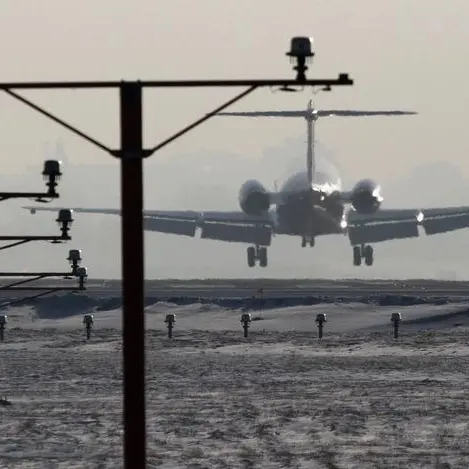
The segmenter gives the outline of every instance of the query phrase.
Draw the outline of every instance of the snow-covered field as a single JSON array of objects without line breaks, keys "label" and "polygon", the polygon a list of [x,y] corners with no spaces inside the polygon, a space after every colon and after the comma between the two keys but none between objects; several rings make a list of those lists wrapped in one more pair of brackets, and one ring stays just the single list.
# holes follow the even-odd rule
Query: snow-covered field
[{"label": "snow-covered field", "polygon": [[[466,305],[416,306],[400,309],[404,319],[399,340],[392,339],[389,317],[397,309],[358,304],[287,308],[254,312],[248,339],[243,338],[240,313],[204,305],[177,307],[165,303],[147,307],[147,384],[148,468],[469,468],[469,407],[467,374],[469,369],[468,310]],[[0,394],[6,394],[13,405],[0,408],[0,468],[122,468],[122,342],[119,310],[96,312],[91,340],[86,342],[81,313],[62,319],[40,319],[32,306],[3,311],[9,316],[4,343],[0,345]],[[169,310],[178,316],[173,339],[167,339],[163,318]],[[323,339],[319,342],[314,318],[317,312],[328,313]]]}]

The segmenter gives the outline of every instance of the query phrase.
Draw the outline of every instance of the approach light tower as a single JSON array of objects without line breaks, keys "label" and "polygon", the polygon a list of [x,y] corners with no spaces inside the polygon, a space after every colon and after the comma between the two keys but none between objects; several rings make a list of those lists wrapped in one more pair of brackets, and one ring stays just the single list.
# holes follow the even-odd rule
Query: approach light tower
[{"label": "approach light tower", "polygon": [[[307,64],[314,55],[312,48],[313,39],[306,37],[293,37],[287,54],[295,64],[296,75],[294,79],[269,79],[207,80],[193,79],[189,80],[131,81],[45,82],[23,83],[14,82],[0,83],[0,90],[96,146],[119,160],[121,172],[121,210],[123,313],[124,419],[124,468],[141,469],[146,468],[145,374],[144,321],[144,252],[143,229],[143,160],[187,133],[217,114],[262,87],[278,87],[286,91],[300,91],[306,87],[319,87],[350,86],[354,84],[347,74],[340,74],[336,79],[310,79],[306,78]],[[99,89],[119,89],[120,97],[120,148],[116,149],[109,147],[71,125],[20,94],[16,90],[37,89]],[[215,109],[160,143],[149,148],[143,148],[142,92],[144,88],[189,88],[211,88],[244,87],[243,91]],[[182,49],[175,47],[176,58]]]},{"label": "approach light tower", "polygon": [[[0,272],[0,277],[6,278],[19,277],[23,279],[0,285],[0,291],[40,291],[42,292],[26,298],[16,299],[0,304],[0,309],[11,306],[29,299],[40,297],[56,291],[69,290],[79,290],[82,282],[73,269],[71,272]],[[62,175],[61,166],[61,162],[57,160],[45,160],[42,173],[47,189],[45,192],[0,192],[0,201],[12,199],[24,198],[33,199],[38,202],[47,203],[55,199],[59,198],[57,187]],[[4,250],[34,241],[46,241],[57,244],[71,240],[70,229],[73,222],[73,211],[69,209],[60,209],[56,220],[60,229],[60,235],[10,235],[0,236],[0,240],[8,243],[0,247],[0,250]],[[43,287],[26,285],[34,281],[43,279],[49,277],[62,277],[67,278],[74,277],[78,277],[79,283],[78,288],[62,287]],[[6,318],[3,328],[4,329],[6,323]]]}]

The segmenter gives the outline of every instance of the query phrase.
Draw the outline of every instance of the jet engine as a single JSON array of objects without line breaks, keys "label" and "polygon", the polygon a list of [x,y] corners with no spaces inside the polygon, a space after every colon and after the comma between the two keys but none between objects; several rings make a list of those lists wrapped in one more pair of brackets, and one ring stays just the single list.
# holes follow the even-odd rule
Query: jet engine
[{"label": "jet engine", "polygon": [[269,192],[265,188],[258,180],[247,180],[241,187],[239,193],[239,204],[244,213],[255,216],[263,214],[269,210],[271,203]]},{"label": "jet engine", "polygon": [[369,179],[365,179],[358,182],[353,188],[351,198],[351,204],[356,211],[361,214],[373,214],[379,209],[383,200],[380,194],[380,185]]}]

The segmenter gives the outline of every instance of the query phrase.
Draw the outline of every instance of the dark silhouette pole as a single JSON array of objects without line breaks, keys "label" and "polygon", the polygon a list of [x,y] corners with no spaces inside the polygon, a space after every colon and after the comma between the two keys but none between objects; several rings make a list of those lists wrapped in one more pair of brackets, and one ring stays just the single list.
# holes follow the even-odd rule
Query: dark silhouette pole
[{"label": "dark silhouette pole", "polygon": [[143,208],[143,159],[142,136],[142,88],[138,82],[123,83],[120,90],[121,150],[120,154],[121,202],[122,217],[121,226],[122,252],[123,322],[124,386],[124,425],[126,436],[124,443],[124,468],[144,468],[146,461],[145,401],[144,306],[144,249],[142,212]]}]

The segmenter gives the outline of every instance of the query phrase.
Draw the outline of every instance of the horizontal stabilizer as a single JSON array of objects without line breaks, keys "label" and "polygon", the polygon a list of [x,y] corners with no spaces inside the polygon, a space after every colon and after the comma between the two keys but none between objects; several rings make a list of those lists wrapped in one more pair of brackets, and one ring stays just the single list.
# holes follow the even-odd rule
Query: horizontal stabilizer
[{"label": "horizontal stabilizer", "polygon": [[222,116],[234,116],[257,117],[263,116],[268,117],[305,117],[306,113],[305,110],[301,110],[297,111],[294,110],[290,111],[261,111],[255,112],[257,111],[247,112],[220,112],[215,115]]},{"label": "horizontal stabilizer", "polygon": [[215,115],[222,116],[255,117],[296,117],[307,118],[308,116],[325,117],[337,116],[338,117],[356,117],[379,116],[391,116],[414,115],[418,112],[397,110],[370,111],[358,110],[324,110],[306,109],[304,110],[276,111],[260,111],[238,112],[220,112]]},{"label": "horizontal stabilizer", "polygon": [[327,116],[350,117],[355,117],[378,116],[395,116],[410,115],[414,115],[418,114],[417,112],[396,110],[378,111],[349,110],[319,110],[318,115],[327,117]]}]

